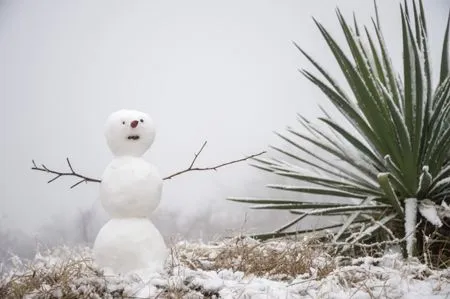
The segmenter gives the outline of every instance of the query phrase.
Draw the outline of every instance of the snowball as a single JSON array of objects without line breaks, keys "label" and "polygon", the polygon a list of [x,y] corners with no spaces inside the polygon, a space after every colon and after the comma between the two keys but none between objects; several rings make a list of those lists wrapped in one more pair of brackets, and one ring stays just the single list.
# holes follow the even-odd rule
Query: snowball
[{"label": "snowball", "polygon": [[153,142],[155,137],[155,128],[152,119],[145,113],[133,110],[120,110],[110,115],[105,126],[105,135],[108,145],[115,156],[141,156],[147,151]]}]

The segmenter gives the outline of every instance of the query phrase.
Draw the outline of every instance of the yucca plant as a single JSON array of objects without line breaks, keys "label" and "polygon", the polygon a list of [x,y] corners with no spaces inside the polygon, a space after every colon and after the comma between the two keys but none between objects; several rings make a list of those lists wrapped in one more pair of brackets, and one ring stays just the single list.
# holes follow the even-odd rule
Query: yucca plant
[{"label": "yucca plant", "polygon": [[333,79],[324,68],[299,46],[294,44],[312,64],[320,76],[306,70],[300,71],[322,91],[349,123],[338,122],[325,111],[318,124],[309,121],[300,115],[298,119],[303,129],[288,128],[286,134],[278,134],[293,150],[277,147],[272,148],[290,159],[259,158],[254,166],[273,173],[307,183],[307,185],[269,185],[270,188],[310,194],[333,196],[340,200],[331,203],[322,203],[292,199],[229,198],[235,201],[255,204],[254,209],[272,209],[287,210],[300,216],[274,232],[256,236],[263,239],[289,234],[297,234],[305,231],[292,230],[297,223],[308,216],[316,215],[333,216],[340,215],[346,217],[342,223],[317,229],[334,229],[334,241],[349,245],[369,240],[374,241],[374,236],[403,240],[405,252],[411,257],[421,250],[416,244],[417,226],[426,222],[450,231],[446,218],[450,216],[450,210],[445,201],[450,194],[450,124],[449,30],[450,14],[445,33],[440,64],[440,74],[437,85],[433,85],[426,22],[422,1],[413,1],[409,6],[406,2],[400,6],[403,42],[403,71],[399,73],[395,71],[386,47],[376,5],[372,31],[359,25],[355,18],[349,23],[337,9],[337,15],[348,49],[344,50],[320,23],[314,20],[321,34],[335,58],[348,84],[345,88]]}]

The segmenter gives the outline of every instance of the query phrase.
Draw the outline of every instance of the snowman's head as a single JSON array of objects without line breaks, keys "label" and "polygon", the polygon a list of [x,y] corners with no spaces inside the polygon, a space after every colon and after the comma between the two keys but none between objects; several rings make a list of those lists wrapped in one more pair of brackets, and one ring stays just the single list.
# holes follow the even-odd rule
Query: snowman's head
[{"label": "snowman's head", "polygon": [[149,149],[155,137],[155,128],[152,119],[145,113],[134,110],[120,110],[111,114],[106,122],[105,133],[108,145],[115,156],[141,156]]}]

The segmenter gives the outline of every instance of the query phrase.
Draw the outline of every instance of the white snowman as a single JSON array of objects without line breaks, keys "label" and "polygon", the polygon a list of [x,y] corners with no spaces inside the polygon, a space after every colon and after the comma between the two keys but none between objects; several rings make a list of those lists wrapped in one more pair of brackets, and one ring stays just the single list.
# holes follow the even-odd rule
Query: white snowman
[{"label": "white snowman", "polygon": [[115,157],[106,168],[103,174],[100,186],[100,199],[104,208],[112,218],[101,228],[96,238],[93,249],[95,261],[100,266],[106,270],[117,274],[138,273],[149,273],[162,271],[168,252],[166,245],[159,231],[148,218],[160,203],[163,181],[157,169],[142,158],[153,142],[155,135],[155,130],[153,122],[147,114],[133,110],[120,110],[110,115],[106,123],[105,134],[108,145]]}]

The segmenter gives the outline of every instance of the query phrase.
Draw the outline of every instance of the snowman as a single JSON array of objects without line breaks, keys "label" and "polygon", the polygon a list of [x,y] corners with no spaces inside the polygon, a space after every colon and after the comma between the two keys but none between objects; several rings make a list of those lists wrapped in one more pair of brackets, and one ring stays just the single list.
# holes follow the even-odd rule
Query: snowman
[{"label": "snowman", "polygon": [[156,273],[162,271],[168,251],[161,234],[148,218],[151,213],[157,208],[161,198],[163,180],[155,167],[144,160],[142,156],[149,148],[153,142],[155,135],[155,130],[153,122],[147,114],[133,110],[120,110],[110,115],[106,123],[105,134],[108,145],[114,155],[113,159],[106,168],[102,176],[100,187],[100,198],[102,205],[111,218],[101,229],[96,238],[93,249],[94,258],[98,265],[107,271],[117,274],[142,273]]}]

